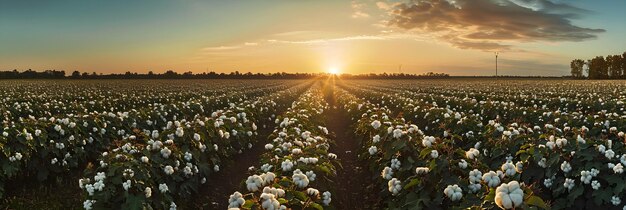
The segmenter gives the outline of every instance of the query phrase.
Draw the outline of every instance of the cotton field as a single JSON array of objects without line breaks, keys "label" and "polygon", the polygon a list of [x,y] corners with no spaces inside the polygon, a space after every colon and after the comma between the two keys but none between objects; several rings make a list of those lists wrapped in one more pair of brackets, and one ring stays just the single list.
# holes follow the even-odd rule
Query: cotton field
[{"label": "cotton field", "polygon": [[52,199],[40,195],[63,189],[70,192],[52,208],[75,209],[439,209],[626,209],[626,149],[624,132],[626,128],[626,83],[615,81],[526,80],[518,79],[343,80],[335,77],[310,80],[108,80],[86,81],[50,80],[42,81],[14,80],[0,82],[2,129],[0,139],[0,207],[8,209],[45,208]]}]

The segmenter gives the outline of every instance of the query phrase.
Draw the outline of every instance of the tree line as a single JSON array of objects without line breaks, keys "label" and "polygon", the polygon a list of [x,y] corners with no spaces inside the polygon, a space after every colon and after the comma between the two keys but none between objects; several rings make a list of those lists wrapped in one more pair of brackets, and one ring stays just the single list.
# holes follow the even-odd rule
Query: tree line
[{"label": "tree line", "polygon": [[[272,73],[250,73],[252,72],[243,73],[236,71],[228,73],[204,72],[195,74],[191,71],[180,73],[170,70],[163,73],[155,73],[151,71],[145,74],[134,72],[127,72],[123,74],[106,74],[91,72],[93,73],[74,71],[67,76],[65,70],[54,70],[36,71],[29,69],[21,72],[16,69],[9,71],[0,71],[0,79],[307,79],[329,75],[324,73],[288,73],[284,72]],[[449,77],[449,74],[428,72],[424,74],[408,74],[400,73],[362,74],[357,75],[347,74],[338,75],[342,78],[349,79],[403,79],[426,78],[444,78]]]},{"label": "tree line", "polygon": [[[626,51],[621,55],[609,55],[605,57],[601,56],[597,56],[594,58],[588,60],[576,59],[572,60],[570,65],[571,69],[571,76],[574,78],[603,79],[626,79]],[[585,72],[586,76],[582,73]]]}]

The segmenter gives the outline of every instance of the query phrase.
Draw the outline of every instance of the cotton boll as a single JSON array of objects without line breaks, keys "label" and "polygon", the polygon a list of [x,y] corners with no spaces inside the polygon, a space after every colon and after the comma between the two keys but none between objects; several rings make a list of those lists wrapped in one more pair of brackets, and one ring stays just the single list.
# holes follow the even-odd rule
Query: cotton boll
[{"label": "cotton boll", "polygon": [[304,174],[300,174],[302,173],[298,174],[293,174],[292,177],[293,182],[300,188],[304,188],[304,187],[308,186],[309,182],[309,181],[308,177]]},{"label": "cotton boll", "polygon": [[397,195],[400,191],[402,187],[401,186],[401,181],[396,179],[397,178],[394,178],[388,181],[388,191],[392,193],[393,196]]},{"label": "cotton boll", "polygon": [[511,182],[503,184],[496,188],[495,202],[500,208],[505,209],[511,209],[517,207],[521,205],[523,201],[524,193],[520,187],[518,181],[511,181]]},{"label": "cotton boll", "polygon": [[482,177],[483,181],[488,184],[487,185],[487,186],[492,187],[497,187],[500,183],[500,179],[497,173],[493,171],[489,171],[489,172],[484,174]]},{"label": "cotton boll", "polygon": [[438,158],[439,156],[439,154],[437,150],[432,150],[430,154],[430,157],[434,159]]},{"label": "cotton boll", "polygon": [[377,147],[375,146],[371,146],[368,150],[369,154],[372,155],[376,154],[377,152]]},{"label": "cotton boll", "polygon": [[469,151],[466,151],[466,156],[467,158],[472,160],[477,158],[480,154],[480,151],[474,148],[470,148]]},{"label": "cotton boll", "polygon": [[264,180],[259,176],[257,175],[251,175],[253,176],[249,176],[246,181],[246,186],[249,191],[254,192],[258,191],[263,185]]},{"label": "cotton boll", "polygon": [[417,175],[421,175],[429,173],[430,169],[427,167],[417,167],[415,170]]},{"label": "cotton boll", "polygon": [[393,174],[393,169],[389,167],[386,167],[382,170],[381,175],[384,179],[389,180],[392,178]]},{"label": "cotton boll", "polygon": [[242,206],[245,202],[245,200],[240,192],[236,192],[231,195],[230,194],[229,201],[228,199],[229,204],[228,208],[238,208]]},{"label": "cotton boll", "polygon": [[566,178],[564,183],[563,186],[570,191],[575,185],[575,181],[573,179],[567,178]]},{"label": "cotton boll", "polygon": [[463,195],[462,192],[462,190],[459,186],[455,184],[456,185],[449,185],[444,189],[444,193],[452,202],[457,201],[461,199]]},{"label": "cotton boll", "polygon": [[509,176],[514,176],[516,173],[516,169],[515,164],[514,166],[511,162],[507,162],[501,166],[501,170],[503,171],[505,175],[511,177]]}]

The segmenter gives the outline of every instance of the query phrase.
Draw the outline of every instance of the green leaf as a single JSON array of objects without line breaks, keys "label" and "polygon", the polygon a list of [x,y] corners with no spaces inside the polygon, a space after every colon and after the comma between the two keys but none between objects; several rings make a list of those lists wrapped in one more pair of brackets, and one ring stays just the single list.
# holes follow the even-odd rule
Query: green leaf
[{"label": "green leaf", "polygon": [[536,206],[543,209],[550,209],[550,208],[540,197],[536,196],[531,196],[524,202],[527,203],[529,205]]},{"label": "green leaf", "polygon": [[323,210],[324,208],[320,205],[317,203],[311,203],[310,207],[314,208],[318,210]]},{"label": "green leaf", "polygon": [[407,183],[404,187],[405,190],[410,188],[420,183],[420,180],[417,178],[413,178],[415,179],[411,179],[411,180],[408,184]]}]

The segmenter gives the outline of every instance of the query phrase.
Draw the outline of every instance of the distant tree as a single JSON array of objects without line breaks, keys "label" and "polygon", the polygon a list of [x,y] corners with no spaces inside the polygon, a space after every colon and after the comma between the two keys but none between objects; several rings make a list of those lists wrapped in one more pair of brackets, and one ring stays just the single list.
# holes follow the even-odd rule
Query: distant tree
[{"label": "distant tree", "polygon": [[621,78],[622,76],[622,56],[620,55],[608,55],[606,59],[606,63],[609,70],[610,76],[610,78],[615,79]]},{"label": "distant tree", "polygon": [[626,78],[626,53],[625,51],[622,55],[621,63],[622,78]]},{"label": "distant tree", "polygon": [[604,79],[608,78],[608,67],[606,63],[606,61],[603,56],[596,56],[596,57],[588,61],[587,63],[589,71],[589,78],[592,79]]},{"label": "distant tree", "polygon": [[573,59],[571,63],[571,76],[575,78],[582,78],[583,76],[583,70],[585,63],[585,61],[581,59]]},{"label": "distant tree", "polygon": [[79,71],[73,71],[71,75],[71,78],[76,79],[80,78],[80,74],[81,75]]}]

